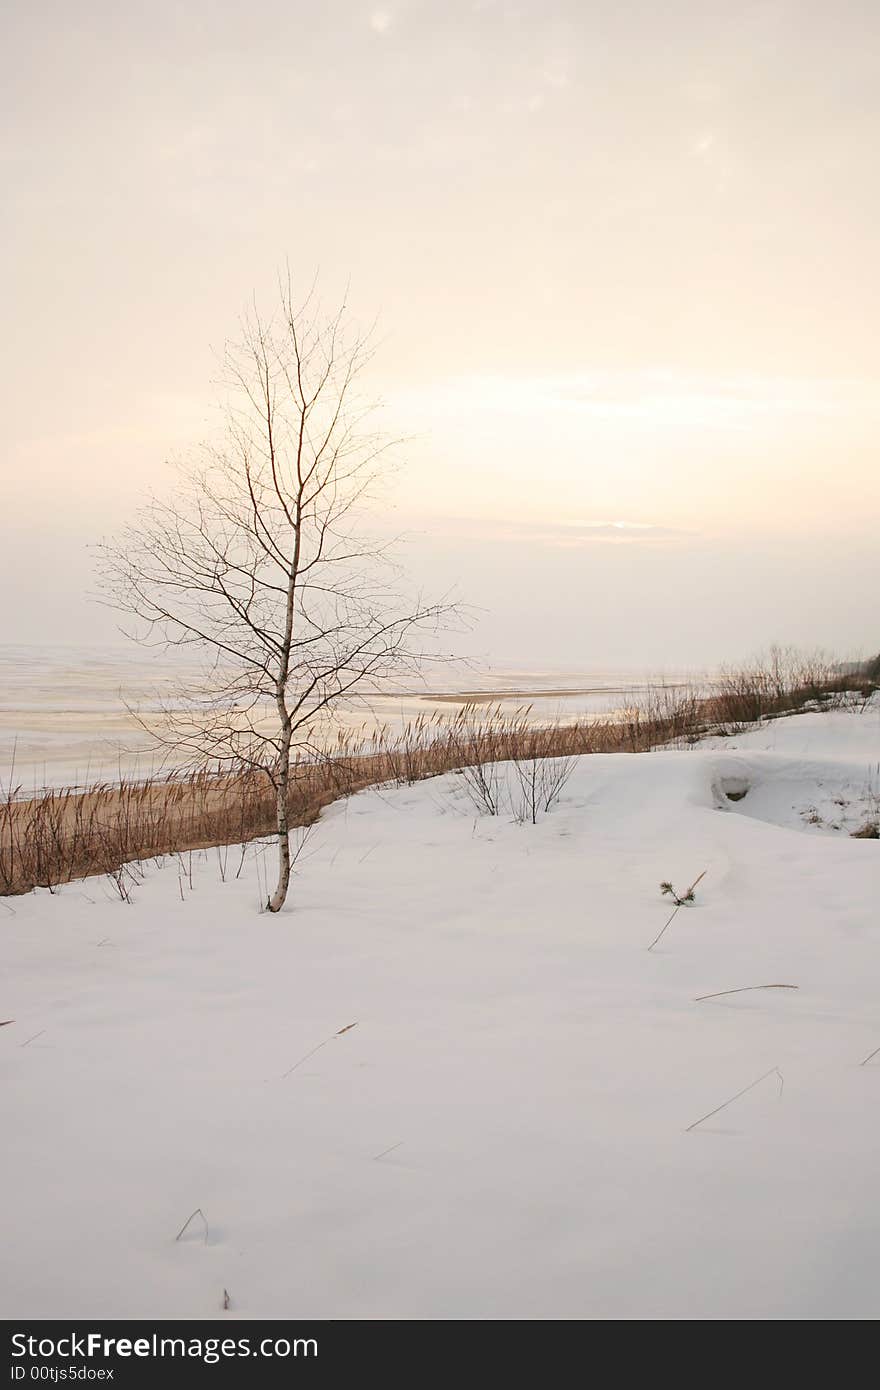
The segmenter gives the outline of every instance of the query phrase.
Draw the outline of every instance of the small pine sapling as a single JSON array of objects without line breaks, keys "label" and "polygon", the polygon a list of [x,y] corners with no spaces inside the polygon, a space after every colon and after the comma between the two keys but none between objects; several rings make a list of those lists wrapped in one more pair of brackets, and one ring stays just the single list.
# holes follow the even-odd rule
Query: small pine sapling
[{"label": "small pine sapling", "polygon": [[695,899],[694,891],[700,880],[704,875],[702,873],[699,878],[688,888],[684,894],[679,895],[674,888],[671,882],[665,881],[660,884],[661,893],[665,895],[671,896],[677,907],[693,903]]},{"label": "small pine sapling", "polygon": [[647,949],[652,950],[660,940],[682,906],[693,904],[695,897],[695,889],[707,872],[705,869],[683,894],[678,894],[671,883],[666,880],[660,884],[661,893],[672,897],[675,904],[673,911],[660,931]]}]

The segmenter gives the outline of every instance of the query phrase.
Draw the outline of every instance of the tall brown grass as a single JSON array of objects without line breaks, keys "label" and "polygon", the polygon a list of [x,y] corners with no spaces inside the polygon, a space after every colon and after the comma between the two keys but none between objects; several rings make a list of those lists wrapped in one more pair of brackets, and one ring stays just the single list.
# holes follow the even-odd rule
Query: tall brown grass
[{"label": "tall brown grass", "polygon": [[[723,672],[710,688],[656,687],[616,717],[586,718],[567,723],[534,724],[526,708],[514,714],[465,706],[454,716],[421,716],[397,732],[386,729],[360,734],[343,733],[327,756],[300,759],[293,768],[290,823],[303,826],[313,823],[327,804],[373,784],[411,783],[456,769],[472,769],[472,784],[491,786],[490,766],[511,759],[520,766],[540,760],[691,745],[707,734],[733,734],[750,724],[816,705],[822,709],[870,697],[878,682],[867,674],[844,674],[829,662],[778,654],[744,669]],[[265,775],[249,772],[221,775],[203,772],[93,786],[85,790],[60,789],[22,800],[18,788],[8,787],[0,802],[0,895],[14,895],[99,874],[119,875],[122,865],[206,847],[244,843],[273,833],[275,819],[274,793]]]}]

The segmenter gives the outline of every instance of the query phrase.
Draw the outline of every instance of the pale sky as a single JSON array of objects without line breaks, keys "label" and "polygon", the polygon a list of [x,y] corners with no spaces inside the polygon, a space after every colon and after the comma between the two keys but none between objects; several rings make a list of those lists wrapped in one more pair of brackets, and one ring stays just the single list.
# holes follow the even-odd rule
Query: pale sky
[{"label": "pale sky", "polygon": [[253,294],[265,304],[284,260],[306,286],[317,273],[328,303],[350,279],[350,302],[364,323],[380,316],[380,345],[370,385],[385,398],[388,429],[411,435],[388,526],[412,531],[407,562],[429,589],[455,587],[483,613],[467,649],[503,661],[676,666],[739,658],[775,640],[866,652],[880,647],[880,333],[880,177],[880,9],[875,0],[647,0],[334,2],[191,0],[186,4],[13,3],[5,6],[2,160],[5,256],[0,641],[113,640],[113,618],[90,603],[90,543],[131,514],[140,491],[165,485],[164,459],[187,450],[211,428],[217,353]]}]

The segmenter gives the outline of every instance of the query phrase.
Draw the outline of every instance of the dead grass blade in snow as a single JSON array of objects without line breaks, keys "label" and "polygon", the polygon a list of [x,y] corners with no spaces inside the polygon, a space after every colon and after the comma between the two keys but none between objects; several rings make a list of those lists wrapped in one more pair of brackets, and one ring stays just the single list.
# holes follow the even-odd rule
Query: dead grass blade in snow
[{"label": "dead grass blade in snow", "polygon": [[707,994],[695,997],[693,1002],[699,1002],[729,995],[752,991],[780,989],[785,990],[798,990],[799,986],[782,983],[772,983],[756,986],[744,987]]},{"label": "dead grass blade in snow", "polygon": [[373,1156],[373,1162],[381,1159],[402,1146],[404,1141],[399,1141],[388,1148]]},{"label": "dead grass blade in snow", "polygon": [[341,1036],[357,1026],[357,1020],[339,1030],[328,1038],[324,1040],[302,1057],[290,1068],[283,1074],[281,1079],[285,1079],[319,1050],[325,1046],[335,1038]]},{"label": "dead grass blade in snow", "polygon": [[717,1107],[701,1117],[686,1128],[685,1132],[691,1132],[705,1121],[716,1115],[764,1081],[775,1074],[778,1078],[780,1083],[778,1097],[781,1098],[784,1087],[784,1079],[778,1067],[773,1067],[768,1071]]},{"label": "dead grass blade in snow", "polygon": [[209,1228],[207,1220],[201,1208],[197,1208],[191,1214],[183,1225],[174,1240],[178,1242],[196,1216],[200,1216],[204,1226],[204,1241],[206,1245],[209,1237]]}]

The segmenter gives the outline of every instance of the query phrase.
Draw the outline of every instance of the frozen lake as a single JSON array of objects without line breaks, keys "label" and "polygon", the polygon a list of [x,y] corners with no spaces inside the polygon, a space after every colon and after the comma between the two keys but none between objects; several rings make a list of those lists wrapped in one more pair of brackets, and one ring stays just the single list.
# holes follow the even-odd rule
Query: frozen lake
[{"label": "frozen lake", "polygon": [[[185,682],[188,670],[159,651],[136,647],[48,647],[0,644],[0,777],[5,788],[11,782],[25,790],[46,785],[75,784],[116,779],[121,774],[146,775],[158,764],[134,710],[147,718]],[[420,714],[455,713],[463,704],[502,708],[509,712],[527,707],[535,722],[561,720],[625,709],[650,685],[687,679],[683,674],[615,669],[538,666],[512,661],[492,665],[446,665],[426,678],[423,687],[407,681],[375,693],[339,712],[339,722],[350,727],[399,726]]]}]

